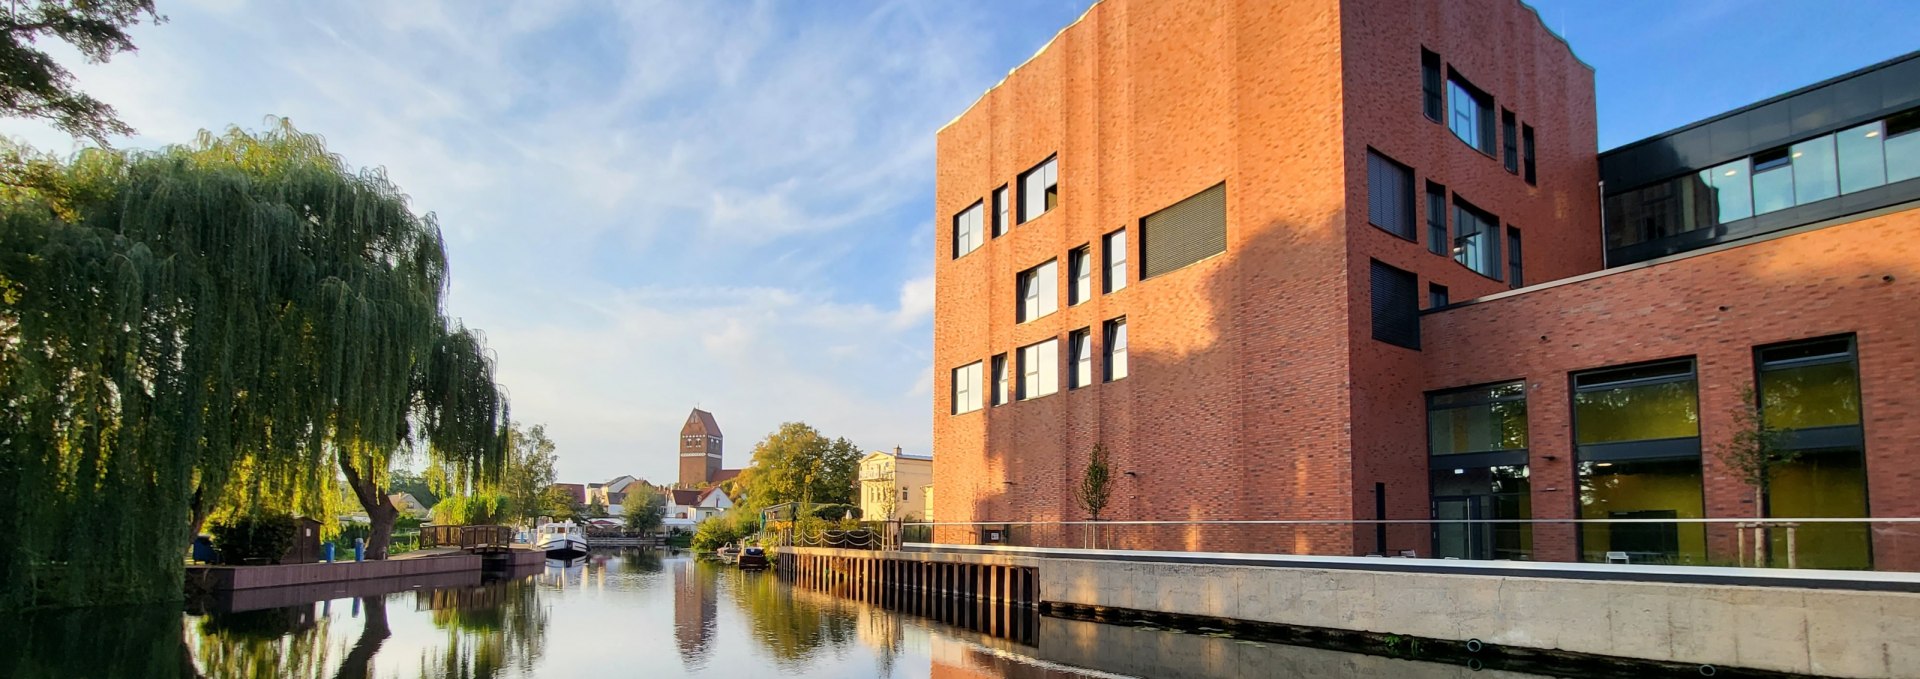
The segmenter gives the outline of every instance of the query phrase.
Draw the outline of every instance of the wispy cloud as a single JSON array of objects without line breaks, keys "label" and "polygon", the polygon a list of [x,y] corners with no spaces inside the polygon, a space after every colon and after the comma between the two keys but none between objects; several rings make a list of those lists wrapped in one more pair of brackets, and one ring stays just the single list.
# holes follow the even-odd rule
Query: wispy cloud
[{"label": "wispy cloud", "polygon": [[[448,235],[453,264],[452,311],[488,334],[519,419],[546,423],[562,450],[561,475],[585,481],[627,473],[665,480],[674,473],[673,441],[686,410],[696,403],[717,413],[731,440],[728,465],[745,464],[753,441],[785,420],[803,420],[869,447],[930,445],[933,132],[1083,9],[1085,0],[1050,6],[1014,5],[1030,21],[1006,23],[1011,7],[916,3],[375,3],[260,4],[199,0],[165,7],[171,22],[135,32],[141,52],[101,66],[64,56],[89,91],[116,105],[142,135],[123,143],[148,147],[187,139],[198,129],[257,125],[268,115],[286,115],[355,165],[383,167],[420,210],[435,212]],[[0,119],[0,131],[57,151],[74,148],[71,140],[36,122]]]}]

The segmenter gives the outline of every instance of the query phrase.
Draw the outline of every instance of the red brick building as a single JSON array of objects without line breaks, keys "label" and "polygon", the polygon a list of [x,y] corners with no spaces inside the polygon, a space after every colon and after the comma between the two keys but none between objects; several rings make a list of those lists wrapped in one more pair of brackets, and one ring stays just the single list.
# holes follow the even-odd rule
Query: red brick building
[{"label": "red brick building", "polygon": [[[1524,5],[1511,0],[1457,2],[1105,0],[938,133],[935,371],[936,513],[945,521],[1084,520],[1072,493],[1096,442],[1109,451],[1118,484],[1103,518],[1131,520],[1752,517],[1751,494],[1715,462],[1744,385],[1804,384],[1811,364],[1827,386],[1855,364],[1853,419],[1827,411],[1788,443],[1808,451],[1802,491],[1868,477],[1833,451],[1849,448],[1872,472],[1872,516],[1913,516],[1911,432],[1888,416],[1915,399],[1916,322],[1878,311],[1903,295],[1919,257],[1894,233],[1914,226],[1902,203],[1920,198],[1920,181],[1907,181],[1912,70],[1912,55],[1620,149],[1597,155],[1592,71]],[[1403,551],[1473,558],[1606,559],[1700,563],[1731,556],[1731,533],[1626,522],[1580,527],[1511,525],[1129,529],[1115,538],[1148,547],[1354,554]],[[1867,124],[1879,125],[1880,183],[1859,173]],[[1015,528],[1017,543],[1072,542],[1060,529]],[[1893,539],[1871,541],[1877,565],[1899,561]],[[1776,506],[1857,516],[1802,498]],[[1866,542],[1812,531],[1808,536],[1858,551]],[[1710,177],[1739,163],[1747,189]],[[1780,202],[1779,167],[1802,174]],[[1821,338],[1828,344],[1768,348],[1772,343]]]}]

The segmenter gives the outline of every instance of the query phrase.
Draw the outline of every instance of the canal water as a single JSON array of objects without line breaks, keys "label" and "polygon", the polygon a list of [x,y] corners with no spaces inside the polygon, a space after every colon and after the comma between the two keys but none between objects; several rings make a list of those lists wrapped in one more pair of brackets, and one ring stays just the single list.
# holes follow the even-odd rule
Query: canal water
[{"label": "canal water", "polygon": [[1031,616],[947,611],[944,622],[792,586],[768,572],[743,572],[675,550],[626,550],[477,582],[388,584],[386,593],[346,596],[337,590],[275,592],[275,597],[190,603],[184,615],[179,607],[136,607],[57,612],[0,620],[8,651],[0,653],[0,677],[58,678],[107,677],[310,678],[357,677],[642,677],[646,679],[760,677],[1033,677],[1389,677],[1397,679],[1535,676],[1374,655],[1246,641],[1212,635]]}]

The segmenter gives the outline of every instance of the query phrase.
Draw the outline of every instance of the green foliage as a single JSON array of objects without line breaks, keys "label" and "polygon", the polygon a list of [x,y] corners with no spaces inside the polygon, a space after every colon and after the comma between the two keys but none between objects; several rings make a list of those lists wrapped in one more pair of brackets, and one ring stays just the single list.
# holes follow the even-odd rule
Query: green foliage
[{"label": "green foliage", "polygon": [[297,530],[294,518],[289,515],[276,513],[263,513],[254,515],[236,517],[226,522],[213,526],[211,532],[215,546],[224,563],[233,565],[256,562],[277,563],[293,544]]},{"label": "green foliage", "polygon": [[850,518],[854,520],[861,518],[861,511],[858,507],[848,504],[826,504],[816,507],[810,512],[811,516],[830,521],[837,522]]},{"label": "green foliage", "polygon": [[586,505],[578,514],[587,519],[608,517],[607,507],[596,500]]},{"label": "green foliage", "polygon": [[510,501],[505,496],[494,494],[452,496],[446,498],[436,505],[433,511],[433,520],[436,525],[492,525],[501,524],[513,514]]},{"label": "green foliage", "polygon": [[786,423],[755,446],[752,466],[742,474],[746,487],[742,507],[754,510],[781,503],[794,502],[852,504],[855,500],[855,486],[861,454],[859,448],[845,438],[829,439],[803,422]]},{"label": "green foliage", "polygon": [[1754,510],[1757,516],[1764,516],[1766,494],[1768,490],[1769,472],[1772,466],[1790,462],[1797,458],[1797,451],[1785,448],[1781,445],[1783,432],[1766,424],[1753,388],[1749,385],[1742,388],[1740,402],[1731,409],[1728,415],[1734,426],[1733,436],[1717,446],[1716,452],[1719,458],[1734,474],[1739,481],[1754,490],[1756,500]]},{"label": "green foliage", "polygon": [[710,519],[699,524],[695,531],[690,544],[695,551],[710,552],[726,544],[737,544],[757,533],[757,525],[748,525],[740,518],[748,515],[736,511]]},{"label": "green foliage", "polygon": [[550,486],[542,491],[540,498],[540,506],[538,514],[550,517],[556,521],[574,520],[581,517],[582,510],[572,502],[572,497],[565,491],[558,487]]},{"label": "green foliage", "polygon": [[1096,443],[1093,448],[1086,468],[1076,494],[1076,498],[1081,506],[1088,511],[1092,519],[1098,521],[1100,512],[1108,505],[1112,484],[1109,468],[1108,456],[1103,444]]},{"label": "green foliage", "polygon": [[112,134],[131,135],[134,130],[118,119],[113,107],[77,90],[72,74],[35,45],[49,38],[66,42],[91,63],[104,63],[119,53],[136,51],[126,29],[146,18],[157,24],[165,20],[155,13],[152,0],[90,0],[86,2],[44,0],[28,3],[12,2],[0,8],[0,115],[45,118],[67,133],[106,145],[105,138]]},{"label": "green foliage", "polygon": [[556,446],[547,436],[543,424],[525,428],[516,422],[508,431],[510,450],[499,491],[510,501],[511,520],[517,523],[529,523],[543,513],[551,514],[543,497],[556,478],[555,466],[557,461]]},{"label": "green foliage", "polygon": [[[336,466],[375,522],[394,519],[383,490],[396,457],[422,448],[454,489],[472,488],[497,475],[507,414],[478,335],[445,318],[446,255],[434,218],[412,214],[403,195],[378,171],[352,171],[317,138],[278,120],[265,132],[202,133],[193,143],[151,151],[86,150],[63,162],[16,148],[0,159],[0,376],[0,511],[0,607],[177,599],[181,594],[182,548],[190,530],[220,506],[326,517],[339,496]],[[88,540],[71,540],[72,525],[88,525]]]},{"label": "green foliage", "polygon": [[666,500],[664,495],[650,488],[644,488],[637,483],[632,486],[638,490],[630,491],[623,506],[625,526],[627,530],[648,533],[657,530],[662,526],[666,513]]}]

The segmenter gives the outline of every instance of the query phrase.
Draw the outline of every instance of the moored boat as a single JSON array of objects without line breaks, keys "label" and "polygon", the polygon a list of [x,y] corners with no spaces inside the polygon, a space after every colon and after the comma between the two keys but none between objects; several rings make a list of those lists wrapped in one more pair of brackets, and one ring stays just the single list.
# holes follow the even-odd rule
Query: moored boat
[{"label": "moored boat", "polygon": [[550,558],[567,560],[586,555],[588,550],[584,532],[571,521],[541,524],[536,531],[536,548],[545,552]]},{"label": "moored boat", "polygon": [[726,545],[716,550],[716,555],[722,562],[731,564],[735,563],[740,551],[731,545]]},{"label": "moored boat", "polygon": [[770,564],[764,549],[760,547],[745,547],[737,557],[737,566],[742,569],[760,569],[767,568]]}]

